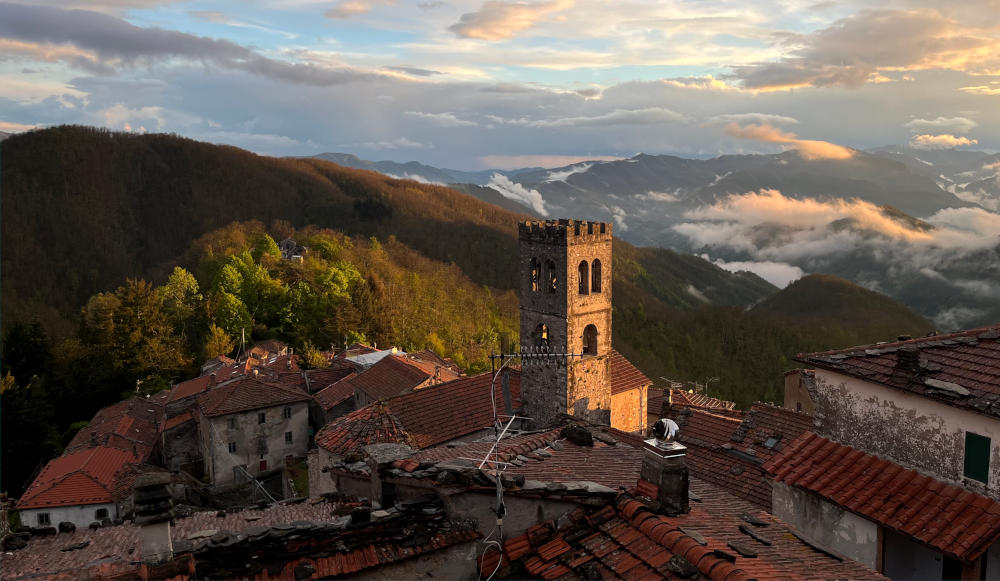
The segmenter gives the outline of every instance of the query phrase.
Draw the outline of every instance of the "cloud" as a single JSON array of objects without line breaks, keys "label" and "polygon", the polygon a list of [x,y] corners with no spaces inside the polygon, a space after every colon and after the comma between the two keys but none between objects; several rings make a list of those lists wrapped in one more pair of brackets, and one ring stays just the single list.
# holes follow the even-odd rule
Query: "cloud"
[{"label": "cloud", "polygon": [[484,156],[479,159],[482,166],[486,168],[505,169],[516,169],[537,167],[546,168],[556,168],[587,161],[613,161],[623,159],[619,156],[594,155],[523,154],[525,155],[490,155]]},{"label": "cloud", "polygon": [[411,76],[426,77],[445,74],[439,71],[415,67],[405,66],[386,66],[385,69],[403,73]]},{"label": "cloud", "polygon": [[958,90],[975,95],[1000,95],[1000,87],[978,86],[968,86],[966,87],[962,87]]},{"label": "cloud", "polygon": [[736,272],[747,271],[755,274],[779,288],[784,288],[790,283],[802,277],[805,273],[801,268],[784,262],[764,261],[725,261],[721,259],[712,260],[707,254],[702,254],[701,257],[730,272]]},{"label": "cloud", "polygon": [[321,67],[306,63],[294,63],[266,57],[234,42],[157,28],[142,28],[110,15],[90,11],[72,10],[0,2],[0,41],[21,42],[44,60],[64,62],[71,66],[100,74],[179,59],[195,63],[206,63],[228,69],[238,70],[283,81],[318,86],[327,86],[376,77],[373,73],[366,73],[347,67],[335,68]]},{"label": "cloud", "polygon": [[408,111],[403,114],[409,118],[426,121],[440,127],[473,127],[478,126],[478,123],[472,121],[460,119],[450,112],[438,113],[431,113],[412,111]]},{"label": "cloud", "polygon": [[675,202],[680,200],[679,195],[678,197],[679,190],[674,193],[649,191],[644,194],[635,194],[634,198],[660,202]]},{"label": "cloud", "polygon": [[395,4],[394,0],[342,0],[332,7],[325,11],[325,16],[332,19],[345,19],[368,13],[377,5],[390,5]]},{"label": "cloud", "polygon": [[941,134],[937,135],[925,134],[920,134],[912,137],[910,141],[910,146],[917,149],[944,149],[977,144],[978,140],[960,136],[957,137],[951,134]]},{"label": "cloud", "polygon": [[690,284],[686,288],[686,292],[693,296],[699,300],[705,303],[710,303],[711,301],[700,291],[696,287]]},{"label": "cloud", "polygon": [[963,117],[952,117],[948,118],[940,116],[933,119],[928,119],[916,118],[904,124],[905,127],[916,133],[922,133],[948,131],[956,133],[967,133],[978,125],[978,123],[970,119]]},{"label": "cloud", "polygon": [[853,157],[853,151],[846,147],[823,141],[797,139],[796,134],[784,132],[767,124],[751,124],[743,126],[732,122],[725,129],[726,134],[735,137],[765,142],[786,144],[797,150],[801,157],[808,160],[831,159],[847,159]]},{"label": "cloud", "polygon": [[0,120],[0,131],[7,133],[13,133],[31,130],[38,127],[34,125],[25,124]]},{"label": "cloud", "polygon": [[492,41],[496,41],[508,39],[533,26],[539,20],[551,13],[567,9],[575,3],[571,0],[553,0],[538,2],[511,2],[495,0],[487,0],[478,11],[463,14],[458,22],[448,28],[460,37]]},{"label": "cloud", "polygon": [[562,171],[554,171],[550,172],[543,181],[548,182],[560,181],[565,182],[572,174],[583,173],[590,169],[593,165],[593,163],[582,163],[584,164],[573,165]]},{"label": "cloud", "polygon": [[809,34],[783,34],[775,38],[790,50],[778,61],[734,66],[734,74],[746,88],[761,90],[785,89],[808,86],[835,86],[858,87],[872,80],[888,80],[879,71],[902,71],[948,69],[975,72],[994,72],[1000,64],[1000,42],[994,37],[978,35],[935,9],[915,10],[865,10],[837,21],[830,26]]},{"label": "cloud", "polygon": [[423,176],[418,174],[405,173],[405,174],[401,176],[393,174],[384,174],[394,179],[411,180],[424,184],[440,186],[446,186],[447,184],[440,182],[430,180]]},{"label": "cloud", "polygon": [[433,148],[433,144],[414,141],[404,137],[400,137],[392,140],[370,141],[346,146],[348,147],[355,147],[363,149],[384,150],[415,149],[428,149]]},{"label": "cloud", "polygon": [[639,109],[616,109],[607,113],[591,116],[580,116],[545,119],[512,118],[508,119],[492,116],[491,120],[502,124],[529,127],[543,128],[558,127],[574,127],[657,124],[678,122],[686,119],[683,115],[672,110],[660,107],[650,107]]},{"label": "cloud", "polygon": [[624,209],[616,205],[610,207],[606,206],[602,208],[610,214],[620,234],[628,230],[628,226],[625,221],[627,215]]},{"label": "cloud", "polygon": [[537,190],[524,187],[522,184],[514,182],[507,177],[498,173],[494,173],[491,177],[490,181],[487,185],[498,191],[501,195],[530,207],[541,216],[548,216],[549,213],[543,198]]},{"label": "cloud", "polygon": [[710,117],[707,121],[711,123],[717,122],[726,124],[733,123],[741,124],[748,123],[760,125],[791,124],[796,124],[800,122],[797,119],[783,115],[759,113],[751,112],[751,113],[726,114]]}]

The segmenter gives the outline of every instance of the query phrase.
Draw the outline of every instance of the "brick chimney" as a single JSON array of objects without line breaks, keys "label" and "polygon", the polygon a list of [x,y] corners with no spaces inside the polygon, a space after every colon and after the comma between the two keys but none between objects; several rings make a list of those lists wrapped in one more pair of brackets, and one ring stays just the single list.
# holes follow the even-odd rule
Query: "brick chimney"
[{"label": "brick chimney", "polygon": [[143,561],[150,563],[162,563],[173,559],[170,521],[173,517],[172,500],[168,487],[171,481],[168,473],[153,473],[139,476],[136,480],[133,495],[135,515],[135,525],[139,526],[142,545],[141,554]]},{"label": "brick chimney", "polygon": [[661,504],[665,513],[670,514],[688,513],[689,509],[689,477],[685,459],[686,447],[675,441],[652,438],[644,441],[640,478],[656,486],[657,490],[656,500]]}]

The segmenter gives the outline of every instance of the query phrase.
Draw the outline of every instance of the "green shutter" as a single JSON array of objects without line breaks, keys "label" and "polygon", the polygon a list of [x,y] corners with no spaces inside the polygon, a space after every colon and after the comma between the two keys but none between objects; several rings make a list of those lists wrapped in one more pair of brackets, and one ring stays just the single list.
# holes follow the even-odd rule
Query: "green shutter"
[{"label": "green shutter", "polygon": [[971,432],[966,432],[965,449],[964,476],[984,483],[988,482],[989,467],[991,448],[991,439]]}]

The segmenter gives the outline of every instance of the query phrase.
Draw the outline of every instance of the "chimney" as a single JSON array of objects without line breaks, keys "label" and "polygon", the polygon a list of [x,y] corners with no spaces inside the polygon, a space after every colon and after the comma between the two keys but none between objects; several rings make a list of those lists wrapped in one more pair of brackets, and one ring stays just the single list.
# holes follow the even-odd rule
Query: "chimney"
[{"label": "chimney", "polygon": [[209,385],[212,386],[216,385],[217,379],[216,373],[214,371],[210,376]]},{"label": "chimney", "polygon": [[917,347],[912,345],[908,345],[898,349],[897,354],[896,370],[900,372],[905,372],[914,375],[919,371],[919,351]]},{"label": "chimney", "polygon": [[655,500],[661,504],[664,513],[671,515],[689,512],[689,476],[685,460],[686,447],[677,442],[652,438],[644,441],[640,478],[656,486],[657,492]]},{"label": "chimney", "polygon": [[139,476],[136,480],[133,495],[135,517],[134,524],[140,528],[142,560],[148,563],[162,563],[173,559],[170,521],[173,516],[171,495],[168,488],[170,476],[164,473],[152,473]]}]

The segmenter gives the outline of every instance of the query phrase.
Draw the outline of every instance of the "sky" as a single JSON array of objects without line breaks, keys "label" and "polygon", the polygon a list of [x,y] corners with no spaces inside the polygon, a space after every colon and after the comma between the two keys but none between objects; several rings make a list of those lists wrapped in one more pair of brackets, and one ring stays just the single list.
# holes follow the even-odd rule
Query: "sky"
[{"label": "sky", "polygon": [[0,131],[15,132],[67,122],[135,132],[170,132],[200,140],[230,144],[268,155],[311,155],[327,151],[351,153],[370,160],[417,161],[455,169],[557,167],[580,160],[625,158],[642,153],[706,157],[735,153],[773,153],[793,146],[805,155],[836,156],[848,151],[898,143],[915,147],[1000,150],[1000,0],[855,2],[786,0],[670,0],[662,2],[565,0],[487,1],[399,0],[35,0],[0,3]]}]

